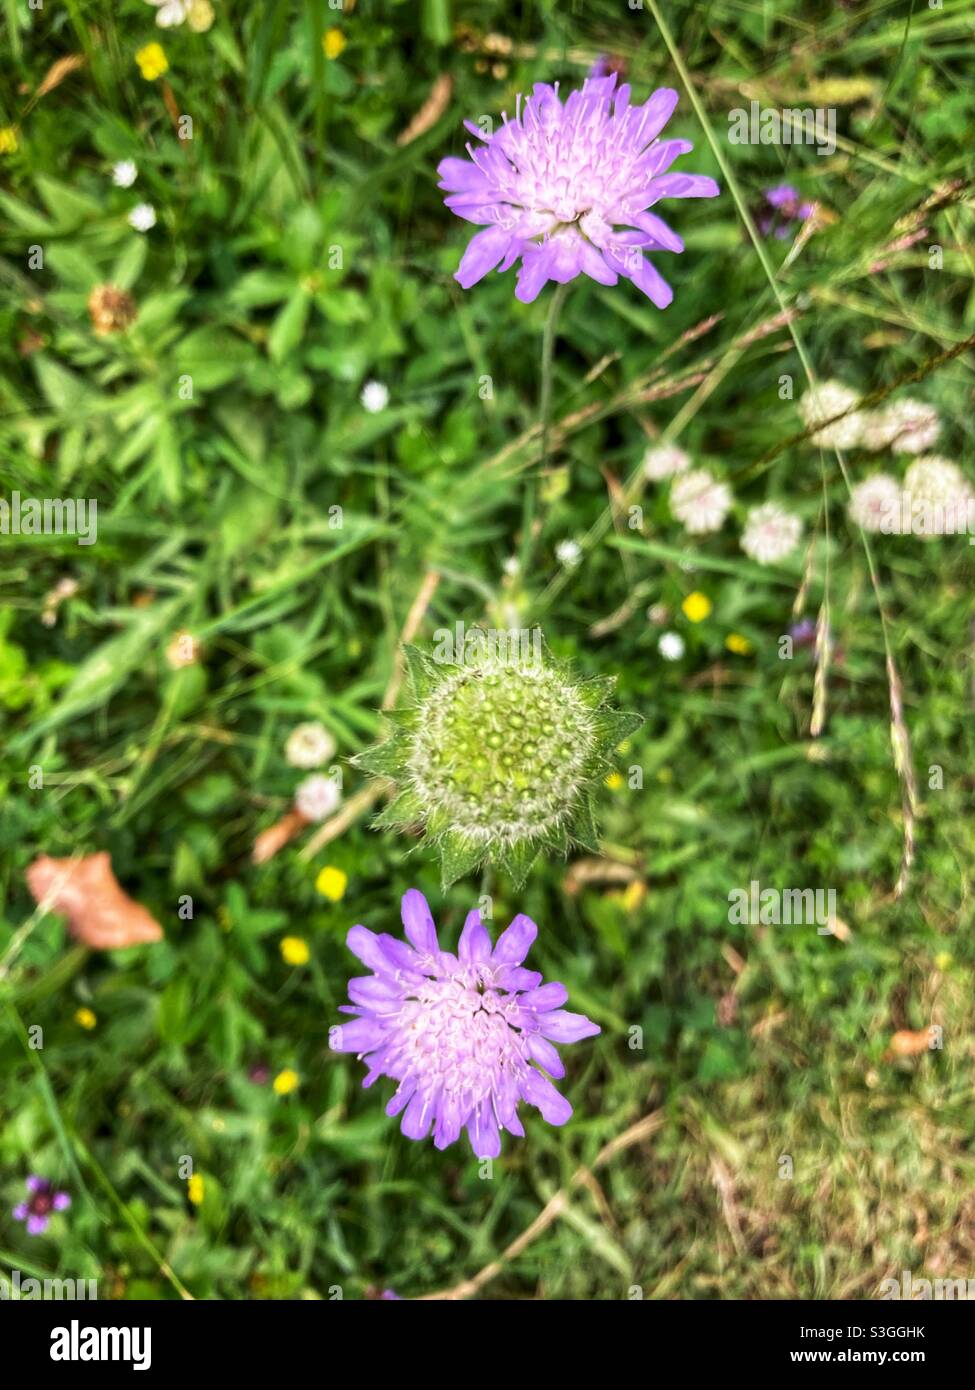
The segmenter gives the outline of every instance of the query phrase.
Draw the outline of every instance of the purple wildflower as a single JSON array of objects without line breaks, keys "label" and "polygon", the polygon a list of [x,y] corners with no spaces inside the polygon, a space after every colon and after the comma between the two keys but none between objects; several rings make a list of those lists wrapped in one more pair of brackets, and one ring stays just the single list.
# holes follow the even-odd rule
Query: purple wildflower
[{"label": "purple wildflower", "polygon": [[466,145],[471,159],[446,157],[437,168],[447,207],[466,220],[484,227],[470,241],[454,277],[467,289],[496,267],[504,272],[522,258],[515,295],[524,302],[533,302],[549,279],[565,284],[582,272],[603,285],[615,285],[620,275],[630,279],[661,310],[673,300],[672,290],[642,251],[683,252],[683,242],[650,208],[665,197],[714,197],[720,192],[714,179],[700,174],[666,173],[676,158],[694,148],[690,141],[657,139],[679,100],[676,90],[658,88],[642,106],[629,106],[631,87],[612,74],[589,78],[562,103],[556,86],[538,82],[529,96],[492,136],[468,120],[465,128],[485,143],[484,148]]},{"label": "purple wildflower", "polygon": [[347,945],[375,973],[349,980],[350,1005],[340,1010],[359,1017],[331,1031],[331,1049],[367,1058],[366,1087],[385,1075],[400,1082],[385,1111],[392,1117],[403,1110],[402,1131],[409,1139],[424,1140],[433,1125],[434,1146],[442,1150],[457,1140],[465,1125],[476,1157],[496,1157],[501,1151],[500,1128],[523,1137],[516,1106],[523,1100],[538,1108],[547,1122],[561,1126],[571,1117],[572,1107],[534,1063],[558,1079],[566,1073],[553,1043],[572,1043],[601,1032],[598,1026],[582,1015],[562,1010],[568,994],[562,983],[542,984],[542,975],[521,966],[537,934],[537,926],[523,914],[516,916],[493,947],[476,909],[468,914],[455,954],[441,949],[430,908],[420,891],[411,888],[402,898],[402,920],[410,945],[386,933],[377,935],[358,924],[349,931]]},{"label": "purple wildflower", "polygon": [[13,1208],[13,1217],[19,1221],[26,1221],[27,1230],[30,1235],[40,1235],[45,1231],[48,1225],[51,1212],[66,1210],[70,1205],[71,1199],[67,1193],[55,1190],[51,1182],[36,1175],[29,1175],[26,1181],[29,1198]]},{"label": "purple wildflower", "polygon": [[772,232],[778,239],[783,239],[789,235],[792,221],[803,221],[812,213],[814,204],[810,202],[801,200],[799,192],[791,185],[780,185],[767,190],[764,195],[764,203],[756,214],[756,224],[761,235],[767,236]]}]

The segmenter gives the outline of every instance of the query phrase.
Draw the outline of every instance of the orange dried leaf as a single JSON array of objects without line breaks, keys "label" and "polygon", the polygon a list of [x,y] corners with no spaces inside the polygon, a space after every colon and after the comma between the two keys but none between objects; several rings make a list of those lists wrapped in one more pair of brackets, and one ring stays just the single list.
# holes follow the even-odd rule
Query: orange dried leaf
[{"label": "orange dried leaf", "polygon": [[67,916],[71,933],[81,942],[93,949],[117,949],[158,941],[163,938],[162,929],[146,908],[128,896],[120,886],[113,872],[109,854],[102,852],[79,859],[55,859],[42,854],[26,870],[27,884],[36,901],[49,911]]},{"label": "orange dried leaf", "polygon": [[908,1030],[900,1030],[894,1033],[891,1038],[886,1057],[891,1059],[918,1055],[931,1049],[932,1037],[930,1027],[918,1031]]}]

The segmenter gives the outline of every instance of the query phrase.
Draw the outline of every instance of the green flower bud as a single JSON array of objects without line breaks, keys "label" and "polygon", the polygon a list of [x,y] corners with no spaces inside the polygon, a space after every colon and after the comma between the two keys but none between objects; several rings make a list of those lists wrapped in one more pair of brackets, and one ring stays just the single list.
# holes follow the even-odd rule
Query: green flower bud
[{"label": "green flower bud", "polygon": [[444,886],[486,863],[510,873],[520,886],[539,851],[551,851],[564,856],[573,842],[596,851],[591,799],[611,765],[613,749],[640,723],[640,717],[610,707],[614,679],[577,680],[547,656],[535,660],[521,653],[491,653],[483,643],[479,654],[460,663],[434,661],[415,649],[407,649],[413,699],[395,718],[393,737],[355,759],[356,764],[396,783],[398,795],[375,822],[377,826],[402,828],[419,824],[440,855]]}]

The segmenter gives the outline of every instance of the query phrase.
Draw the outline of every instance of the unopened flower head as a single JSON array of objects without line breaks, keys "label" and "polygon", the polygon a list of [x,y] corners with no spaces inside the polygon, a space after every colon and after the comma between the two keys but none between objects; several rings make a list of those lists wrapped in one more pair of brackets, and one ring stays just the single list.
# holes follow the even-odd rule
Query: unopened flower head
[{"label": "unopened flower head", "polygon": [[683,241],[650,208],[665,197],[715,197],[720,190],[712,178],[697,174],[667,173],[676,158],[694,148],[688,140],[658,138],[678,102],[677,91],[658,88],[643,105],[630,106],[631,88],[613,75],[586,78],[582,89],[571,92],[563,106],[556,86],[536,82],[531,96],[519,100],[513,120],[503,113],[503,125],[491,135],[469,120],[464,125],[483,146],[467,145],[470,159],[447,158],[437,167],[447,206],[462,218],[483,228],[469,243],[454,277],[467,289],[497,267],[502,272],[521,261],[515,296],[524,302],[532,302],[550,279],[564,284],[582,273],[604,285],[615,285],[620,276],[631,280],[658,308],[665,308],[673,298],[670,287],[643,252],[683,252]]},{"label": "unopened flower head", "polygon": [[[820,425],[824,426],[811,435],[811,443],[822,447],[853,448],[860,440],[863,427],[863,415],[857,411],[847,414],[859,399],[858,394],[839,381],[829,380],[812,385],[799,403],[799,411],[806,428],[814,428]],[[843,414],[841,419],[832,418]]]},{"label": "unopened flower head", "polygon": [[799,518],[788,512],[777,503],[769,502],[751,509],[746,518],[745,528],[741,540],[741,547],[749,557],[761,564],[777,563],[788,556],[796,547],[801,536],[802,524]]},{"label": "unopened flower head", "polygon": [[661,635],[658,642],[658,651],[665,660],[673,662],[681,659],[685,651],[685,644],[683,638],[677,632],[669,631]]},{"label": "unopened flower head", "polygon": [[389,401],[389,390],[385,384],[375,380],[370,380],[364,384],[360,397],[361,404],[368,413],[378,413],[385,409]]},{"label": "unopened flower head", "polygon": [[36,1236],[45,1233],[52,1213],[66,1210],[72,1201],[67,1193],[55,1190],[51,1181],[36,1175],[30,1175],[26,1181],[28,1196],[27,1200],[16,1205],[12,1213],[15,1220],[25,1222],[28,1234]]},{"label": "unopened flower head", "polygon": [[330,1030],[331,1050],[355,1053],[367,1063],[366,1088],[383,1076],[399,1083],[385,1110],[389,1116],[402,1115],[401,1130],[409,1139],[424,1140],[432,1130],[435,1147],[442,1150],[455,1142],[465,1128],[476,1157],[497,1157],[501,1151],[501,1129],[524,1138],[517,1107],[522,1100],[537,1108],[549,1124],[564,1125],[573,1109],[548,1077],[563,1078],[566,1072],[554,1044],[570,1044],[595,1035],[601,1030],[585,1016],[562,1009],[568,994],[562,983],[543,984],[542,975],[522,965],[538,932],[527,916],[517,915],[493,945],[476,909],[468,914],[455,953],[442,949],[429,907],[421,892],[411,888],[402,899],[402,916],[407,942],[385,933],[377,935],[360,924],[349,930],[348,946],[372,973],[349,981],[350,1004],[341,1010],[355,1018]]},{"label": "unopened flower head", "polygon": [[114,164],[112,172],[114,185],[123,188],[129,188],[135,181],[139,172],[133,160],[123,160]]},{"label": "unopened flower head", "polygon": [[897,480],[889,475],[881,473],[871,476],[854,486],[851,490],[848,512],[851,519],[865,530],[872,532],[885,531],[890,533],[899,528],[898,519],[900,510],[901,488]]},{"label": "unopened flower head", "polygon": [[921,458],[912,463],[905,473],[903,492],[909,527],[913,533],[929,539],[946,534],[962,533],[968,529],[968,516],[975,503],[975,494],[970,483],[955,463],[943,457],[934,455]]},{"label": "unopened flower head", "polygon": [[670,510],[690,534],[701,534],[716,531],[720,529],[732,504],[732,492],[726,484],[718,480],[706,469],[698,469],[680,475],[671,483],[670,498]]},{"label": "unopened flower head", "polygon": [[290,766],[305,769],[314,769],[322,767],[332,758],[336,751],[336,741],[330,732],[318,721],[299,724],[292,730],[285,744],[285,757]]},{"label": "unopened flower head", "polygon": [[152,229],[156,222],[156,213],[151,204],[141,203],[132,208],[128,216],[128,222],[134,230],[145,233]]},{"label": "unopened flower head", "polygon": [[659,481],[687,472],[691,463],[691,457],[684,451],[675,445],[654,445],[647,449],[643,459],[643,469],[645,477],[650,481]]},{"label": "unopened flower head", "polygon": [[384,827],[422,826],[440,856],[445,885],[489,861],[511,873],[517,885],[523,882],[539,850],[565,855],[572,842],[593,846],[592,796],[598,788],[615,747],[641,720],[610,707],[613,679],[575,680],[565,669],[539,654],[538,659],[498,642],[497,648],[467,649],[460,663],[438,662],[408,648],[413,703],[397,716],[393,738],[355,759],[355,763],[397,784],[399,794],[376,823]]},{"label": "unopened flower head", "polygon": [[295,797],[295,805],[299,813],[307,822],[316,823],[324,820],[336,811],[341,801],[341,793],[334,780],[322,774],[315,774],[306,778],[297,789]]}]

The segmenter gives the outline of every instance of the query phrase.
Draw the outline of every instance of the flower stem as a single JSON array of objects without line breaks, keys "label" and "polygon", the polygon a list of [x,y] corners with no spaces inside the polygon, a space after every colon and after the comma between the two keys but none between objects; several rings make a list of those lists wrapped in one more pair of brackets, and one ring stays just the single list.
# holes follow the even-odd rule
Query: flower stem
[{"label": "flower stem", "polygon": [[539,474],[543,474],[547,461],[552,398],[554,353],[559,315],[568,291],[568,284],[558,284],[552,297],[542,336],[539,406],[539,423],[541,439],[541,451],[538,467],[526,477],[523,501],[520,564],[521,577],[525,579],[532,559]]}]

